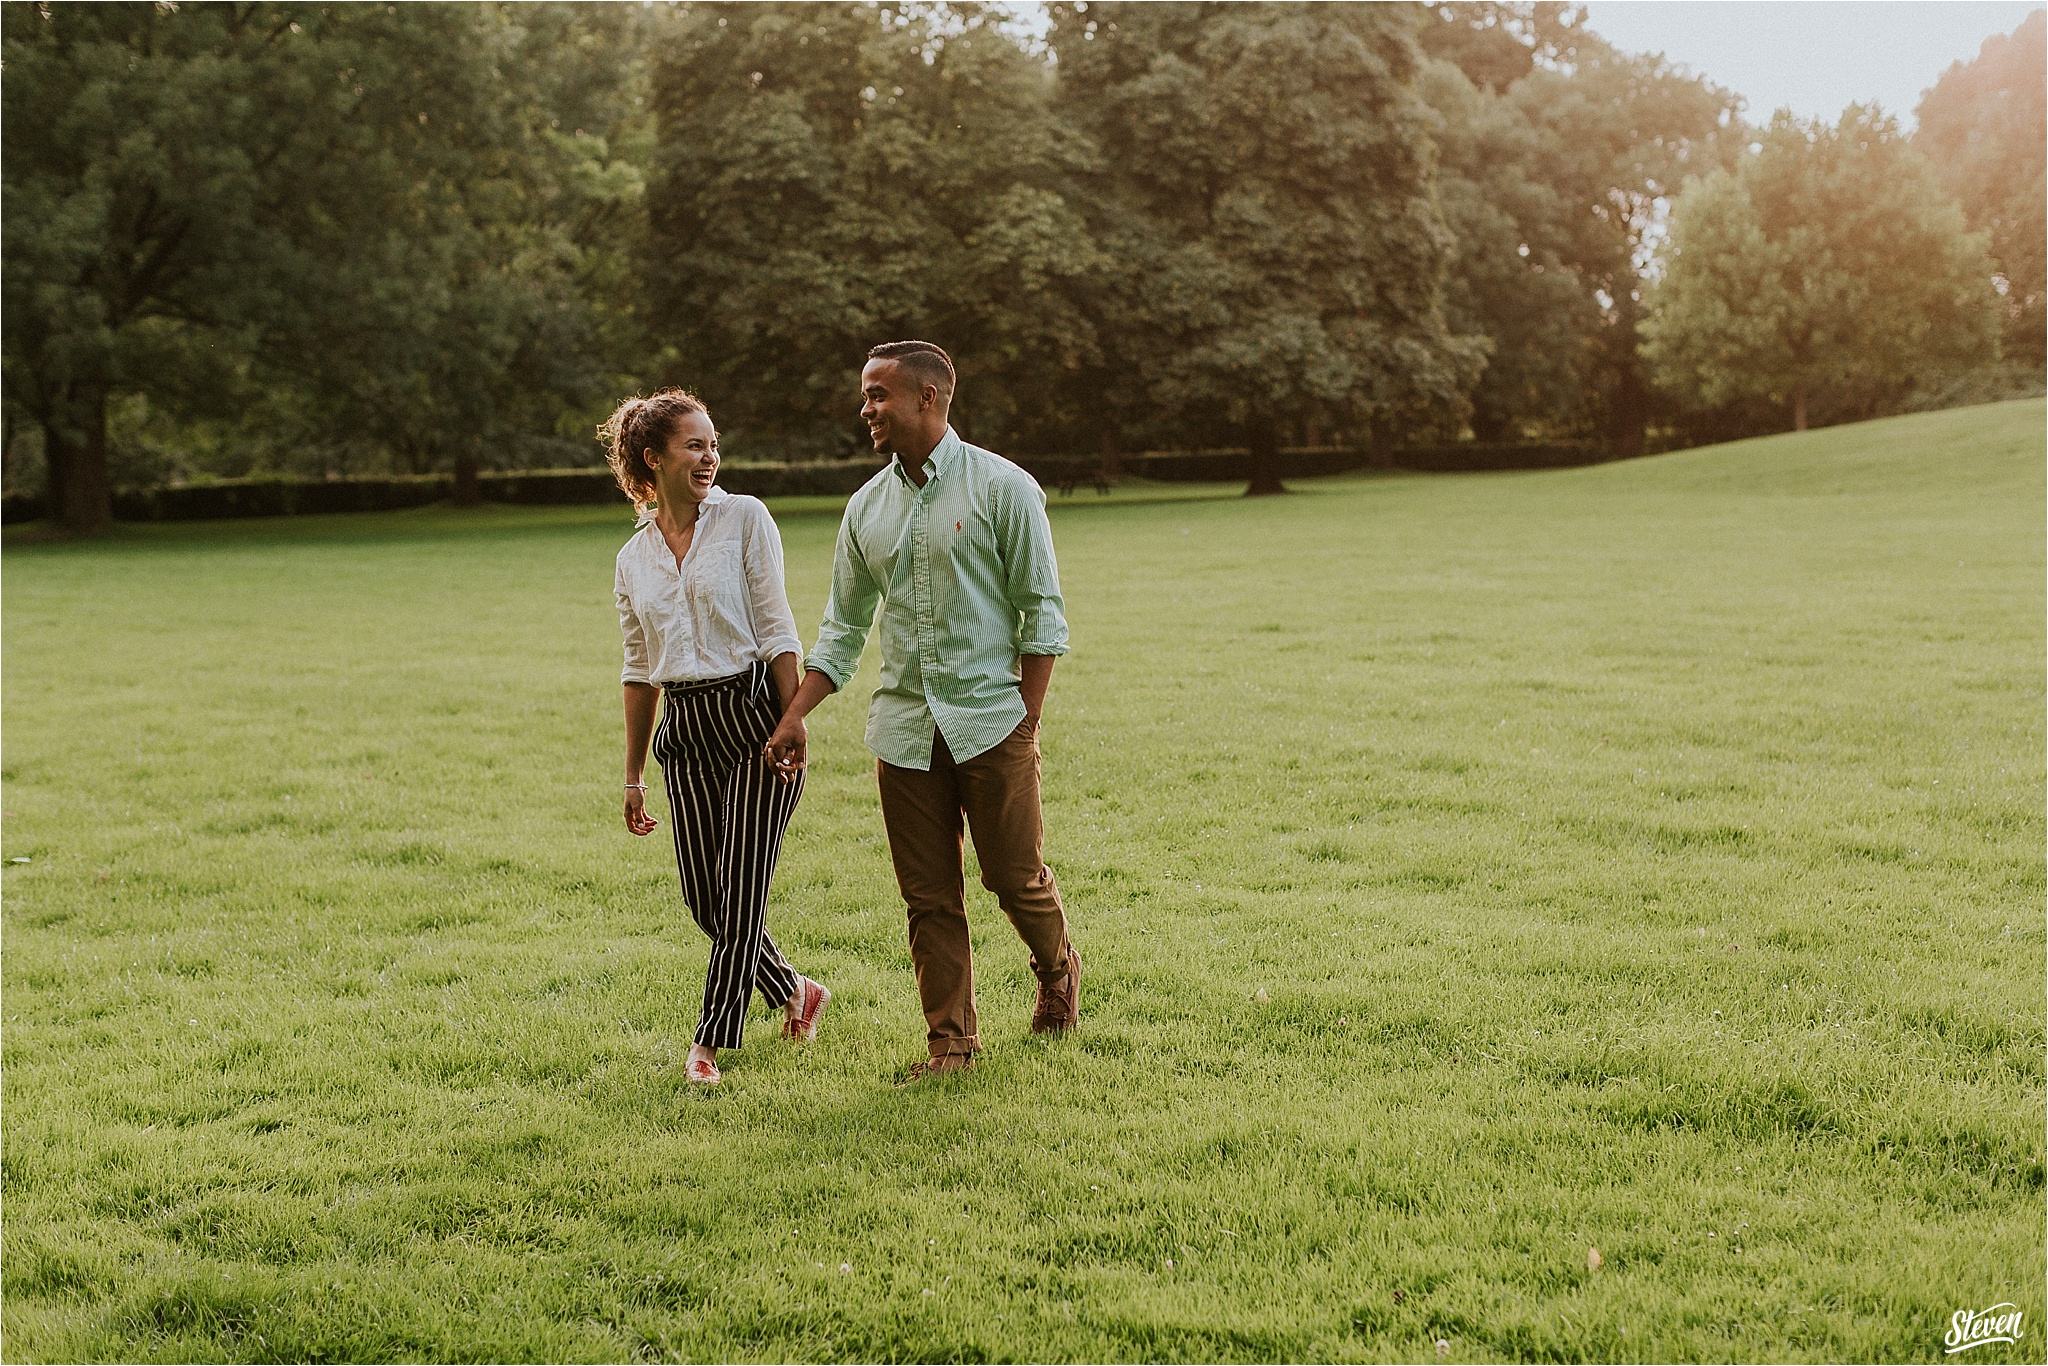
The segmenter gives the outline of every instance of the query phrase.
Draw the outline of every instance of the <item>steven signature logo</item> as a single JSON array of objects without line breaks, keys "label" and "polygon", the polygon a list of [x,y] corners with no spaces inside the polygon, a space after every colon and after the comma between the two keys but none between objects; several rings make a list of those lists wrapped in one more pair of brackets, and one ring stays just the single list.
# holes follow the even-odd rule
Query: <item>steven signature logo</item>
[{"label": "steven signature logo", "polygon": [[2022,1326],[2023,1313],[2012,1302],[2002,1302],[1977,1311],[1959,1309],[1952,1315],[1950,1328],[1944,1336],[1945,1355],[1951,1355],[1994,1343],[2015,1343],[2023,1334]]}]

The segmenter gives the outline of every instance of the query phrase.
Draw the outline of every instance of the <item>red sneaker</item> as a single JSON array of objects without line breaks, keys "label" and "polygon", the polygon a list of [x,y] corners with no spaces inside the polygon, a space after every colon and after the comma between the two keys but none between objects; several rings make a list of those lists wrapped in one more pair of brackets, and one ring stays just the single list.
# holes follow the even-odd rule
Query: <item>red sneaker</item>
[{"label": "red sneaker", "polygon": [[690,1083],[707,1086],[715,1086],[721,1082],[723,1076],[715,1063],[707,1059],[690,1059],[686,1066],[686,1078]]},{"label": "red sneaker", "polygon": [[809,1041],[815,1038],[818,1020],[832,995],[823,985],[805,977],[800,977],[797,990],[785,1008],[785,1021],[782,1031],[783,1038],[800,1041]]}]

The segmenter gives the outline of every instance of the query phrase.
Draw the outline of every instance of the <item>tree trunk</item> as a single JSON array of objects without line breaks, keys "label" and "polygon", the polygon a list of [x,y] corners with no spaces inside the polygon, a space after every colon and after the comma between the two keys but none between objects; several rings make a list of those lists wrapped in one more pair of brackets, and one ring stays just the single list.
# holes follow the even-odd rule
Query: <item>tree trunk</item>
[{"label": "tree trunk", "polygon": [[1802,376],[1795,382],[1794,403],[1794,415],[1795,431],[1804,432],[1808,430],[1808,419],[1807,404],[1808,392],[1806,379]]},{"label": "tree trunk", "polygon": [[101,535],[111,529],[111,482],[107,456],[106,391],[98,387],[75,391],[66,416],[71,422],[54,421],[45,426],[48,508],[60,527],[71,535]]},{"label": "tree trunk", "polygon": [[1611,345],[1617,373],[1610,437],[1614,458],[1632,458],[1644,454],[1648,399],[1643,377],[1637,324],[1638,306],[1632,294],[1632,280],[1614,290],[1615,316]]},{"label": "tree trunk", "polygon": [[1490,444],[1506,442],[1509,438],[1509,425],[1506,415],[1490,407],[1476,406],[1469,420],[1475,441]]},{"label": "tree trunk", "polygon": [[1611,439],[1615,458],[1624,459],[1642,455],[1645,447],[1645,429],[1647,401],[1638,362],[1632,353],[1620,368],[1616,392]]},{"label": "tree trunk", "polygon": [[478,477],[479,471],[476,453],[466,447],[455,454],[453,465],[453,477],[450,500],[451,504],[458,507],[478,507],[482,503]]},{"label": "tree trunk", "polygon": [[1100,449],[1099,482],[1106,486],[1113,486],[1120,482],[1121,472],[1121,453],[1118,435],[1114,424],[1105,424],[1102,432]]},{"label": "tree trunk", "polygon": [[1268,418],[1253,418],[1250,427],[1250,482],[1245,496],[1255,496],[1286,493],[1280,474],[1281,469],[1277,425]]}]

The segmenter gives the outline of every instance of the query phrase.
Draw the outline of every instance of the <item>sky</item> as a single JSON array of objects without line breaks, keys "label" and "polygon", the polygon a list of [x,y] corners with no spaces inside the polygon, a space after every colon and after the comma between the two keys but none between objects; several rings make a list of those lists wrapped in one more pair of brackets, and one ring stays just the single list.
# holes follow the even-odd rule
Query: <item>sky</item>
[{"label": "sky", "polygon": [[1920,96],[1954,61],[1974,59],[1985,37],[2014,30],[2040,0],[1588,0],[1588,26],[1625,52],[1658,52],[1746,98],[1746,118],[1760,125],[1780,106],[1800,115],[1835,121],[1848,103],[1875,101],[1910,129]]}]

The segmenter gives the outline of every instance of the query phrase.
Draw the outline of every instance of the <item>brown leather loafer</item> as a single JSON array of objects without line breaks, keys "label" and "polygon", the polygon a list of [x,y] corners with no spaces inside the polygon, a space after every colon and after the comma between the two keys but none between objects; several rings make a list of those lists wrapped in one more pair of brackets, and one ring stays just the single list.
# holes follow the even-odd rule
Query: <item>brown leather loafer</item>
[{"label": "brown leather loafer", "polygon": [[1078,1024],[1079,988],[1082,964],[1077,951],[1070,946],[1068,952],[1069,972],[1055,982],[1040,982],[1031,1027],[1033,1033],[1061,1033],[1074,1027]]},{"label": "brown leather loafer", "polygon": [[935,1077],[956,1076],[976,1066],[976,1055],[969,1053],[942,1054],[913,1064],[903,1079],[895,1084],[896,1089],[903,1089]]}]

